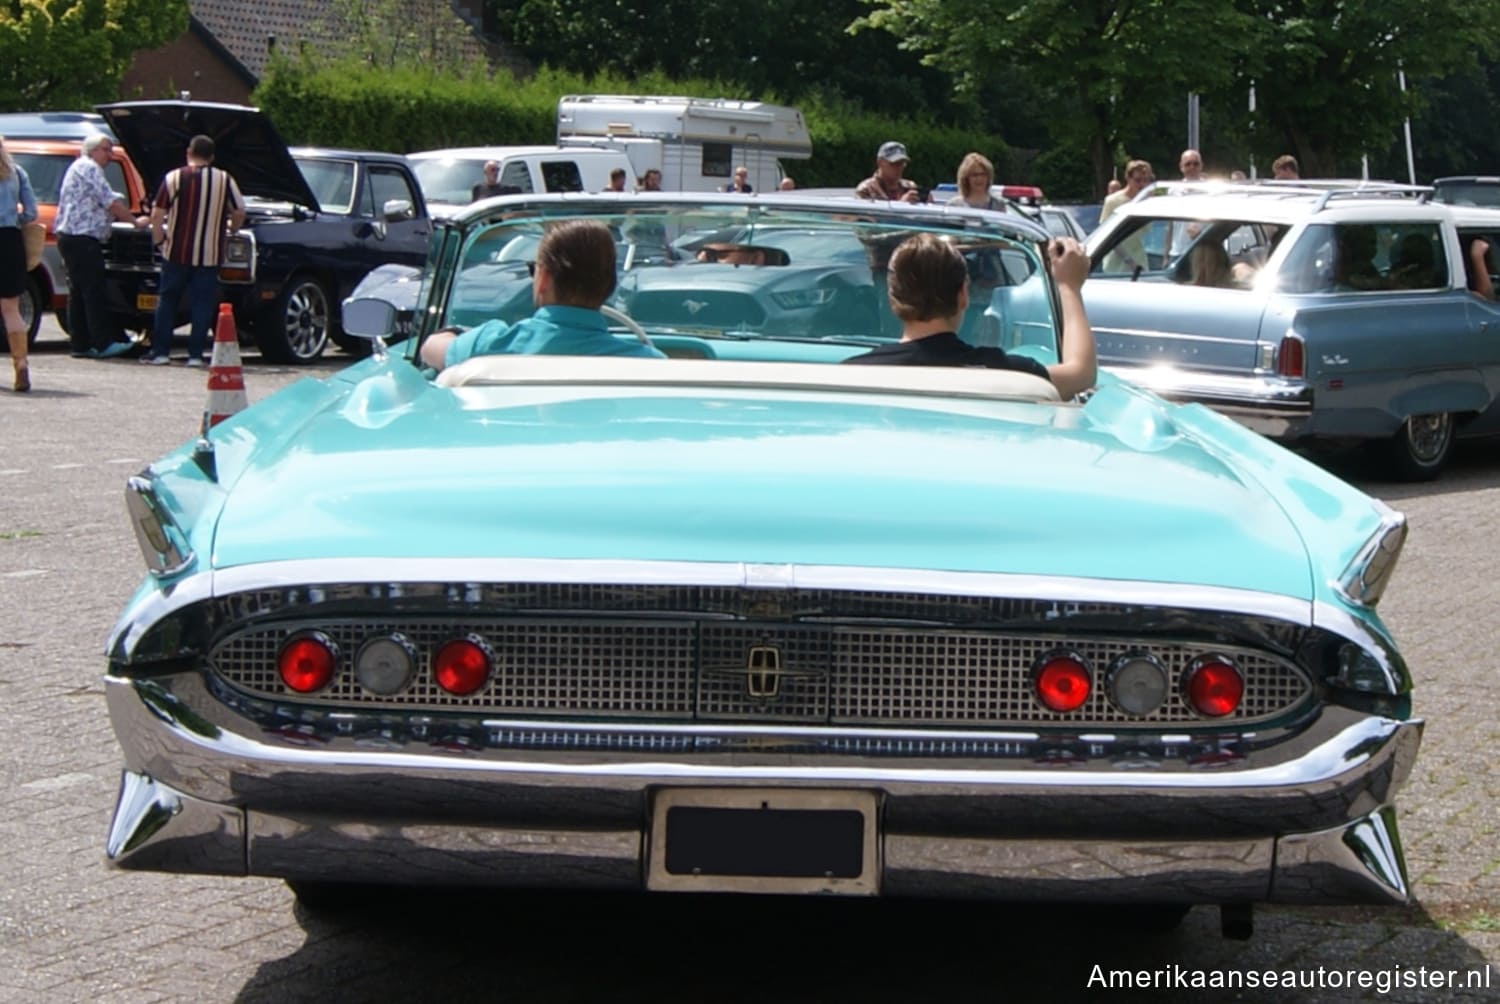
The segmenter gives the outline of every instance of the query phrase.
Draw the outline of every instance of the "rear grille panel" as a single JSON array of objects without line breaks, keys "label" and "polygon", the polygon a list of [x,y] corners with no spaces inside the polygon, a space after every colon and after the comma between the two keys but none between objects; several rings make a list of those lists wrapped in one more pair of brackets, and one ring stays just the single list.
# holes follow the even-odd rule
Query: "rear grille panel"
[{"label": "rear grille panel", "polygon": [[[590,618],[536,615],[509,617],[344,618],[265,623],[228,633],[210,650],[209,665],[225,682],[250,694],[283,702],[407,712],[453,710],[482,715],[625,719],[647,722],[747,722],[792,725],[1124,728],[1255,723],[1276,718],[1301,706],[1314,692],[1309,678],[1289,660],[1254,648],[1166,638],[1138,638],[903,625],[730,620],[704,616]],[[1204,720],[1181,699],[1181,676],[1194,659],[1210,652],[1232,658],[1245,678],[1245,694],[1237,712],[1223,719]],[[289,636],[310,629],[327,633],[340,647],[340,667],[333,683],[319,694],[299,695],[285,687],[276,671],[276,651]],[[367,638],[400,632],[420,653],[413,682],[399,694],[381,697],[362,690],[353,673],[353,655]],[[1106,677],[1114,659],[1148,650],[1168,672],[1168,697],[1153,714],[1134,718],[1115,708],[1107,696]],[[1044,708],[1033,696],[1031,672],[1039,657],[1063,647],[1082,655],[1093,669],[1093,689],[1082,708],[1064,715]],[[444,642],[472,633],[481,636],[494,652],[494,672],[479,692],[461,697],[446,693],[433,682],[430,659]]]}]

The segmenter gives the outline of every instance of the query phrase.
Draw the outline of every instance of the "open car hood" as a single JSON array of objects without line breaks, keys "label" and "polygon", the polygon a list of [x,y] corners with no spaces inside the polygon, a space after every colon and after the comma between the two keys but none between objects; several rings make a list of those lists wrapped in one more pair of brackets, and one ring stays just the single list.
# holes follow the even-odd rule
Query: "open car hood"
[{"label": "open car hood", "polygon": [[193,136],[203,133],[214,140],[216,148],[214,164],[230,173],[244,196],[289,202],[317,210],[320,206],[283,140],[267,116],[258,109],[244,106],[175,100],[122,102],[97,106],[142,175],[150,193],[154,193],[166,173],[186,163],[186,149]]}]

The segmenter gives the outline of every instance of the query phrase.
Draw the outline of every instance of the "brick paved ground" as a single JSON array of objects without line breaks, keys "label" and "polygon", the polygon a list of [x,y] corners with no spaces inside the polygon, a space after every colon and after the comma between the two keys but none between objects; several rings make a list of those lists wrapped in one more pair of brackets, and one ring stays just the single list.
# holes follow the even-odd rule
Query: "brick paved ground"
[{"label": "brick paved ground", "polygon": [[[936,904],[663,899],[525,895],[390,899],[354,917],[322,919],[301,913],[279,882],[122,873],[105,867],[102,849],[117,782],[118,754],[101,699],[101,643],[141,570],[121,503],[123,478],[193,432],[203,407],[203,373],[71,360],[54,349],[38,356],[31,399],[0,393],[0,730],[0,1001],[298,1001],[474,998],[523,1001],[997,1000],[1074,999],[1085,990],[1092,967],[1375,968],[1434,966],[1461,969],[1500,962],[1500,814],[1492,794],[1500,783],[1492,751],[1500,747],[1500,680],[1493,666],[1500,576],[1500,446],[1465,450],[1454,472],[1437,485],[1414,488],[1379,483],[1355,466],[1343,472],[1411,514],[1414,534],[1383,609],[1417,675],[1419,708],[1430,724],[1400,821],[1420,905],[1407,910],[1261,909],[1251,942],[1221,940],[1215,911],[1198,908],[1172,936],[1145,936],[1117,917],[1092,912]],[[1386,996],[1370,991],[1158,992],[1162,1000],[1498,1000],[1500,975],[1488,991],[1404,990]],[[250,367],[251,400],[296,377],[296,373]]]}]

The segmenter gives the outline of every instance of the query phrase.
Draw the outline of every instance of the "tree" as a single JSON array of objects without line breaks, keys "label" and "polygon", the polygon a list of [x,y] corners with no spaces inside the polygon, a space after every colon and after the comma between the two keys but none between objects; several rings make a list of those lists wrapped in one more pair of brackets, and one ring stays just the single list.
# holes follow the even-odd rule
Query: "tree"
[{"label": "tree", "polygon": [[724,82],[727,97],[773,94],[792,101],[816,93],[832,93],[886,112],[904,114],[916,109],[948,113],[950,87],[946,73],[924,67],[917,55],[901,51],[895,40],[872,33],[852,36],[846,29],[863,9],[862,0],[831,0],[812,4],[801,0],[760,0],[753,4],[723,0],[487,0],[492,19],[504,37],[531,60],[578,73],[610,72],[634,77],[658,70],[673,79],[697,78]]},{"label": "tree", "polygon": [[316,27],[327,35],[331,43],[323,55],[331,53],[334,59],[349,58],[379,69],[392,69],[402,66],[421,66],[438,73],[471,69],[484,64],[483,50],[472,32],[447,3],[430,0],[336,0],[327,18]]},{"label": "tree", "polygon": [[11,110],[51,110],[87,108],[98,102],[117,99],[120,79],[136,51],[161,46],[181,35],[188,27],[188,0],[0,0],[0,108]]},{"label": "tree", "polygon": [[998,69],[1018,70],[1038,82],[1050,113],[1052,138],[1059,147],[1086,152],[1097,193],[1102,193],[1119,153],[1155,127],[1164,102],[1182,103],[1189,92],[1229,86],[1239,72],[1239,54],[1255,49],[1269,26],[1224,0],[866,0],[873,9],[856,26],[890,31],[927,63],[956,73],[961,89],[981,90]]},{"label": "tree", "polygon": [[[1400,130],[1402,119],[1423,107],[1419,82],[1475,70],[1479,53],[1494,54],[1500,41],[1500,7],[1491,0],[1425,0],[1420,4],[1383,0],[1240,0],[1245,11],[1277,30],[1259,35],[1259,45],[1244,62],[1242,72],[1256,81],[1257,103],[1252,145],[1265,159],[1290,151],[1298,157],[1304,177],[1349,174],[1363,152],[1386,151]],[[1409,89],[1402,94],[1397,72],[1404,71]]]}]

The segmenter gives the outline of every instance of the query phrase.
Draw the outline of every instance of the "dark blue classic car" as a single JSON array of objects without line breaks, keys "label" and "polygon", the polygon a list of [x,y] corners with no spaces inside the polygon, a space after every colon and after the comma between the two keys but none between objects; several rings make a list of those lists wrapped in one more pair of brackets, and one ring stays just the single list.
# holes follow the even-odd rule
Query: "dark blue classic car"
[{"label": "dark blue classic car", "polygon": [[[370,270],[386,263],[420,265],[427,256],[431,227],[422,193],[405,158],[395,154],[318,148],[289,149],[267,117],[256,108],[199,102],[157,101],[99,105],[99,110],[119,138],[143,176],[150,199],[167,172],[183,165],[190,137],[202,133],[216,140],[215,164],[232,174],[248,203],[244,230],[228,241],[220,273],[223,297],[234,306],[237,323],[269,360],[303,364],[319,357],[331,341],[351,351],[364,351],[368,343],[341,335],[338,305]],[[156,302],[161,260],[147,231],[117,223],[105,256],[112,308],[126,330],[150,330]],[[179,321],[187,320],[185,302]]]},{"label": "dark blue classic car", "polygon": [[1087,242],[1095,266],[1084,296],[1098,339],[1100,360],[1115,372],[1172,400],[1201,402],[1285,443],[1370,443],[1383,450],[1391,475],[1412,481],[1437,477],[1456,437],[1500,434],[1500,305],[1469,292],[1465,264],[1469,239],[1479,235],[1500,246],[1500,211],[1450,207],[1422,200],[1427,190],[1410,186],[1272,182],[1256,186],[1163,186],[1120,208]]},{"label": "dark blue classic car", "polygon": [[[1059,359],[1059,303],[1042,255],[1046,231],[1018,215],[769,194],[500,196],[441,221],[420,280],[387,284],[406,295],[413,335],[334,376],[297,382],[186,443],[130,480],[127,500],[148,571],[109,640],[106,691],[124,762],[107,854],[120,868],[284,877],[308,906],[337,902],[362,883],[1113,902],[1172,923],[1194,903],[1221,904],[1229,931],[1244,932],[1251,903],[1401,903],[1409,896],[1394,806],[1421,742],[1407,667],[1375,609],[1406,538],[1403,516],[1208,408],[1175,405],[1105,373],[1092,393],[1068,401],[1042,376],[981,368],[838,365],[899,336],[880,293],[890,249],[914,234],[938,234],[972,262],[970,338],[1046,363]],[[651,342],[669,358],[485,355],[430,374],[418,350],[437,330],[524,311],[530,255],[551,223],[594,219],[619,235],[619,291],[606,311],[615,339]],[[395,306],[364,297],[344,304],[348,329],[377,338],[396,332]]]}]

